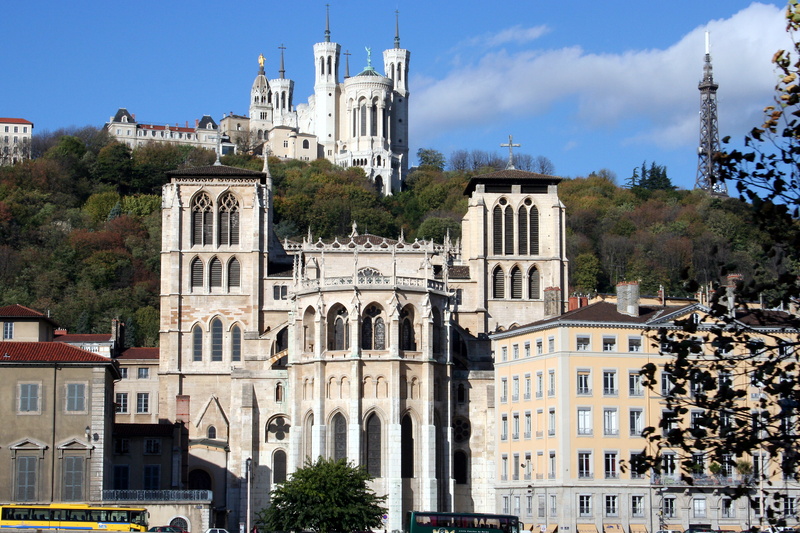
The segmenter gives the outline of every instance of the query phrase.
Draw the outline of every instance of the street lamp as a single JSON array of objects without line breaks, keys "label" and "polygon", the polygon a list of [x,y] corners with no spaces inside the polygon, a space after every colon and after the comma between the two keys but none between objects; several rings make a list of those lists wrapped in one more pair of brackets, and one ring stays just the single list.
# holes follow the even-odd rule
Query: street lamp
[{"label": "street lamp", "polygon": [[250,526],[250,521],[251,487],[251,475],[252,459],[247,457],[246,464],[246,472],[247,490],[246,513],[246,529],[245,533],[251,533]]}]

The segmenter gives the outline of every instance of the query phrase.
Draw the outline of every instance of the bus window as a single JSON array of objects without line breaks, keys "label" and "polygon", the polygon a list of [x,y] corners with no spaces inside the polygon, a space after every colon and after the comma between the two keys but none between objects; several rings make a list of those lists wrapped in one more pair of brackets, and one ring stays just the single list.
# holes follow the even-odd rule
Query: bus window
[{"label": "bus window", "polygon": [[69,513],[68,521],[73,521],[82,521],[80,522],[86,521],[86,514],[87,514],[85,510],[72,510]]},{"label": "bus window", "polygon": [[51,521],[64,521],[68,520],[67,513],[66,509],[53,509],[51,512]]},{"label": "bus window", "polygon": [[14,511],[14,520],[29,520],[30,516],[31,509],[27,508],[15,508]]}]

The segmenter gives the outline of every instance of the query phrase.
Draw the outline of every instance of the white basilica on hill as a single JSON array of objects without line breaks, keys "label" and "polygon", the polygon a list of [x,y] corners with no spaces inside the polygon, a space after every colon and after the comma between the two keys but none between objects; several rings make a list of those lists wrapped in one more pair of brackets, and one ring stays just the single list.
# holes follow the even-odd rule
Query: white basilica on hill
[{"label": "white basilica on hill", "polygon": [[329,20],[326,19],[324,41],[314,45],[315,92],[305,104],[294,105],[294,81],[286,78],[282,46],[278,79],[268,79],[264,69],[265,57],[259,55],[259,70],[251,88],[249,117],[230,115],[221,120],[222,130],[236,145],[257,148],[266,142],[271,154],[283,158],[308,160],[325,158],[342,167],[360,166],[383,195],[398,191],[408,170],[408,69],[410,52],[400,47],[399,29],[396,22],[394,47],[383,51],[384,75],[372,67],[371,49],[367,49],[367,67],[351,77],[347,60],[342,76],[341,45],[331,41]]}]

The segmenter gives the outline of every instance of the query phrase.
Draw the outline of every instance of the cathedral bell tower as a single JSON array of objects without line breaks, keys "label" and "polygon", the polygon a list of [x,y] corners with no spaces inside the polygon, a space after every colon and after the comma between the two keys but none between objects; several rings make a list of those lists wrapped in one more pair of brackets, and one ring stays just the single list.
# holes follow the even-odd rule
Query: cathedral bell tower
[{"label": "cathedral bell tower", "polygon": [[315,69],[315,101],[314,126],[319,145],[318,157],[323,157],[333,161],[336,149],[336,139],[338,139],[337,120],[338,82],[340,50],[340,45],[330,41],[329,12],[326,12],[326,18],[325,41],[314,45]]},{"label": "cathedral bell tower", "polygon": [[260,144],[267,139],[269,130],[273,127],[273,115],[272,94],[269,83],[266,77],[264,69],[265,58],[263,54],[258,57],[259,65],[259,71],[255,79],[251,90],[250,109],[250,130],[253,144]]}]

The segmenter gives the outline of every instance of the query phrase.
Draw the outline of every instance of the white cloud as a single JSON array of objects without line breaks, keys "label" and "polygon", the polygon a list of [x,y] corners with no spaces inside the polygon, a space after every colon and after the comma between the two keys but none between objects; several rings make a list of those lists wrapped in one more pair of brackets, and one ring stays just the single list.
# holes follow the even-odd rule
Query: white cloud
[{"label": "white cloud", "polygon": [[[433,131],[442,136],[453,130],[483,126],[499,120],[542,116],[559,103],[569,102],[574,114],[558,118],[571,121],[570,128],[606,131],[625,125],[626,143],[651,143],[668,148],[696,141],[699,104],[698,83],[702,77],[704,31],[710,30],[714,79],[719,84],[720,130],[722,135],[742,133],[753,126],[753,116],[769,102],[776,81],[770,60],[776,50],[791,45],[785,30],[784,11],[773,5],[753,4],[726,19],[715,20],[693,30],[666,49],[633,50],[618,54],[596,54],[577,46],[555,49],[487,52],[470,63],[454,67],[440,79],[416,79],[412,120],[413,137],[424,141]],[[520,28],[516,27],[478,38],[487,43],[508,43]],[[529,41],[542,34],[530,28],[523,39]]]},{"label": "white cloud", "polygon": [[525,44],[538,39],[549,32],[550,30],[547,26],[543,25],[526,28],[516,24],[515,26],[492,33],[487,33],[467,40],[460,43],[454,50],[465,46],[484,47],[498,47],[507,44]]}]

